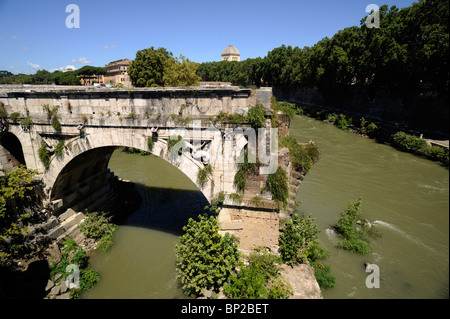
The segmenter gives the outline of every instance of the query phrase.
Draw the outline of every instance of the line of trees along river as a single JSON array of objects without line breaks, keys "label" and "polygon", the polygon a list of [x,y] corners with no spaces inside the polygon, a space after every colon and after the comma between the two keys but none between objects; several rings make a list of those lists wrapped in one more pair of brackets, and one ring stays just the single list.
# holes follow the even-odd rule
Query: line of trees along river
[{"label": "line of trees along river", "polygon": [[[385,119],[411,124],[437,130],[448,136],[448,120],[441,120],[448,118],[449,50],[449,41],[448,22],[449,6],[448,1],[431,0],[427,1],[421,0],[408,7],[400,9],[384,5],[380,7],[380,28],[367,28],[364,17],[359,26],[352,26],[339,31],[333,37],[320,40],[314,46],[301,48],[283,45],[270,51],[264,58],[250,58],[240,62],[209,62],[200,64],[197,73],[204,81],[227,81],[237,85],[271,86],[276,88],[275,92],[284,96],[276,96],[281,100],[286,100],[293,92],[309,89],[316,89],[323,103],[335,108],[341,108],[356,96],[364,96],[366,100],[358,104],[352,111],[364,114],[366,118],[371,116],[364,104],[370,104],[370,99],[376,99],[381,110],[378,114],[385,114]],[[401,118],[391,115],[393,104],[402,104]],[[415,106],[418,98],[422,100],[419,108]]]}]

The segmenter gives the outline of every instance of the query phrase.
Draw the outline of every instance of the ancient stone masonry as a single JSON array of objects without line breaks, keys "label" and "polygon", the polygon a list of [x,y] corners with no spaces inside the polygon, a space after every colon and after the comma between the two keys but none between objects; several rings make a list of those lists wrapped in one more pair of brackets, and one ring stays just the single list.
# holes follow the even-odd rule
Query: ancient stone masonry
[{"label": "ancient stone masonry", "polygon": [[[223,193],[226,198],[218,218],[222,232],[231,232],[239,237],[241,251],[248,251],[259,246],[265,246],[276,252],[278,248],[278,238],[281,219],[289,217],[295,206],[295,198],[303,175],[292,169],[287,148],[273,149],[271,134],[278,136],[278,131],[271,132],[271,88],[252,90],[229,86],[220,87],[157,88],[120,90],[101,88],[45,86],[0,86],[0,100],[8,114],[16,113],[20,114],[16,120],[8,119],[3,134],[9,134],[18,139],[15,148],[21,148],[21,153],[0,143],[0,168],[17,165],[10,160],[10,154],[20,154],[19,158],[29,168],[38,170],[43,184],[42,193],[43,210],[48,215],[43,226],[50,238],[60,241],[67,236],[75,236],[80,243],[84,241],[75,227],[85,217],[82,213],[86,207],[100,207],[113,199],[119,191],[121,183],[108,168],[109,160],[116,147],[130,147],[147,151],[169,162],[196,184],[209,202]],[[253,128],[248,124],[216,119],[231,114],[247,115],[248,110],[258,104],[263,106],[266,116],[266,136],[260,136],[265,143],[269,162],[261,166],[280,165],[287,173],[289,184],[289,198],[287,207],[281,208],[273,201],[270,192],[261,192],[265,186],[268,173],[257,174],[249,178],[247,187],[239,202],[231,198],[237,191],[233,181],[238,168],[236,159],[251,142],[249,133]],[[280,116],[278,125],[282,134],[289,134],[289,121]],[[206,180],[200,182],[198,175],[208,164],[211,169]],[[182,137],[183,141],[171,147],[169,141],[173,135]],[[44,164],[43,157],[48,156],[48,165]],[[60,125],[54,125],[55,117]]]}]

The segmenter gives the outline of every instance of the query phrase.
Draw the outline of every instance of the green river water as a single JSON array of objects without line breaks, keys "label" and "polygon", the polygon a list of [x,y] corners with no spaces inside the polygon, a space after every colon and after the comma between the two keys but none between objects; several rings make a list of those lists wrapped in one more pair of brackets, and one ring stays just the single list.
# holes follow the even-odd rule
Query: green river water
[{"label": "green river water", "polygon": [[[389,146],[340,130],[333,126],[305,116],[296,116],[291,123],[290,135],[302,142],[315,141],[322,153],[322,158],[315,164],[302,183],[297,198],[301,203],[298,214],[311,214],[321,230],[319,243],[331,253],[324,263],[330,265],[336,280],[336,286],[323,292],[324,298],[393,299],[416,298],[449,298],[449,171],[437,163],[409,154],[400,152]],[[116,151],[110,160],[110,168],[118,176],[145,185],[140,189],[145,199],[140,209],[132,215],[127,223],[116,231],[114,247],[106,253],[98,252],[91,258],[92,267],[100,272],[102,278],[95,288],[83,294],[82,298],[178,298],[183,296],[176,279],[174,248],[179,228],[171,226],[181,224],[186,216],[203,208],[204,199],[190,180],[169,164],[154,156],[143,156]],[[362,215],[370,220],[381,237],[371,241],[374,252],[361,256],[336,248],[337,237],[329,228],[337,219],[350,202],[362,196]],[[380,270],[380,288],[367,288],[365,283],[368,275],[364,269],[364,262],[376,264]]]}]

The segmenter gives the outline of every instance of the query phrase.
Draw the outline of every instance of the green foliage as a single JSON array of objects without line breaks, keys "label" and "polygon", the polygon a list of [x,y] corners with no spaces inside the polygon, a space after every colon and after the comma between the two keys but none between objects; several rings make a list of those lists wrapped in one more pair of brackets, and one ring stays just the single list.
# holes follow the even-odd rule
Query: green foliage
[{"label": "green foliage", "polygon": [[308,172],[311,168],[313,163],[315,163],[320,157],[320,153],[316,145],[314,144],[300,145],[294,137],[288,136],[280,139],[278,144],[282,147],[287,147],[289,150],[291,161],[293,164],[295,170],[299,171]]},{"label": "green foliage", "polygon": [[200,215],[198,221],[189,218],[188,224],[182,228],[186,233],[179,237],[179,244],[176,245],[177,267],[177,277],[180,281],[184,293],[189,296],[201,296],[206,289],[218,292],[219,288],[229,279],[230,275],[234,272],[239,260],[239,253],[235,237],[227,233],[223,236],[218,233],[219,229],[217,220],[214,216]]},{"label": "green foliage", "polygon": [[247,179],[250,175],[254,175],[258,173],[258,170],[260,166],[260,162],[256,157],[256,163],[253,163],[249,162],[248,149],[245,149],[243,155],[243,162],[238,164],[238,170],[235,175],[234,180],[234,187],[236,187],[237,191],[243,193],[245,192],[246,183]]},{"label": "green foliage", "polygon": [[271,105],[274,112],[274,115],[278,113],[280,111],[289,118],[292,119],[296,113],[297,108],[296,108],[295,104],[286,102],[278,102],[274,96],[272,96]]},{"label": "green foliage", "polygon": [[82,292],[93,288],[100,279],[100,276],[98,272],[92,269],[88,263],[88,257],[85,250],[78,246],[74,240],[70,237],[63,243],[61,259],[58,263],[53,263],[50,267],[50,278],[53,282],[57,273],[62,275],[57,282],[64,280],[71,274],[66,271],[66,267],[72,264],[78,266],[80,270],[79,285],[79,289],[72,289],[70,293],[70,299],[78,299]]},{"label": "green foliage", "polygon": [[179,58],[175,58],[171,57],[167,62],[167,64],[164,70],[163,80],[164,82],[164,86],[172,87],[185,86],[194,86],[199,85],[200,81],[200,77],[196,74],[199,64],[192,62],[188,59],[181,55]]},{"label": "green foliage", "polygon": [[292,265],[309,262],[313,267],[315,271],[315,275],[321,289],[333,287],[335,285],[336,279],[331,273],[330,267],[321,263],[319,260],[328,256],[330,254],[325,249],[319,246],[318,239],[318,235],[320,231],[314,220],[310,215],[300,217],[295,213],[290,220],[285,221],[282,227],[279,242],[279,250],[281,259],[288,265]]},{"label": "green foliage", "polygon": [[288,202],[289,194],[289,187],[287,174],[285,170],[279,165],[275,173],[269,175],[267,179],[266,184],[267,189],[272,193],[273,200],[286,206]]},{"label": "green foliage", "polygon": [[42,106],[44,111],[46,112],[49,119],[56,116],[59,109],[59,105],[50,106],[49,104],[45,104]]},{"label": "green foliage", "polygon": [[[285,89],[302,87],[309,88],[317,87],[324,92],[329,92],[332,98],[337,99],[353,87],[375,92],[381,89],[396,93],[408,94],[417,96],[425,85],[441,93],[448,94],[449,74],[448,64],[441,61],[448,61],[449,51],[449,28],[448,22],[449,2],[436,0],[426,1],[420,0],[410,6],[400,9],[395,6],[390,7],[386,5],[380,6],[380,28],[370,30],[365,23],[365,17],[361,19],[359,26],[348,27],[335,33],[331,38],[325,37],[312,46],[302,48],[282,45],[268,52],[264,58],[249,59],[239,62],[209,62],[200,64],[197,73],[204,81],[227,81],[237,85],[270,86]],[[342,118],[338,126],[345,128],[345,122]]]},{"label": "green foliage", "polygon": [[61,124],[56,116],[54,117],[53,117],[51,121],[51,125],[56,131],[60,132],[61,130]]},{"label": "green foliage", "polygon": [[44,165],[45,168],[48,169],[50,165],[50,152],[48,151],[46,143],[43,141],[41,141],[41,145],[39,149],[38,150],[38,154],[41,161]]},{"label": "green foliage", "polygon": [[258,104],[249,109],[247,115],[247,119],[251,126],[256,130],[259,128],[264,128],[265,126],[266,119],[264,114],[265,114],[264,108],[262,105]]},{"label": "green foliage", "polygon": [[378,127],[375,123],[367,121],[363,116],[360,120],[360,127],[361,133],[365,134],[370,137],[372,137],[376,135],[378,131]]},{"label": "green foliage", "polygon": [[326,120],[330,123],[343,130],[348,131],[349,129],[349,124],[351,124],[352,120],[351,118],[347,118],[347,116],[343,114],[330,113],[329,115],[328,113]]},{"label": "green foliage", "polygon": [[128,69],[128,74],[133,85],[137,87],[149,87],[172,86],[193,86],[199,84],[199,78],[196,73],[199,64],[190,61],[182,56],[178,58],[174,58],[170,52],[163,48],[154,49],[154,47],[137,51],[136,57],[131,63]]},{"label": "green foliage", "polygon": [[80,287],[78,291],[79,294],[84,291],[91,290],[100,279],[100,276],[98,272],[94,270],[93,270],[90,266],[85,269],[80,270]]},{"label": "green foliage", "polygon": [[98,247],[105,251],[111,247],[113,243],[113,235],[118,226],[112,223],[110,223],[111,217],[107,217],[107,213],[103,212],[89,212],[85,212],[86,217],[82,224],[78,226],[81,232],[87,237],[92,238],[98,240]]},{"label": "green foliage", "polygon": [[291,220],[284,221],[279,240],[279,250],[282,260],[289,265],[293,265],[301,263],[306,263],[308,259],[318,259],[322,254],[318,253],[317,237],[320,231],[318,227],[314,222],[314,219],[310,216],[304,216],[300,217],[296,214],[294,214]]},{"label": "green foliage", "polygon": [[208,178],[208,176],[212,174],[212,168],[210,164],[206,165],[201,170],[200,168],[197,174],[197,179],[201,189],[205,186]]},{"label": "green foliage", "polygon": [[8,114],[5,108],[4,109],[4,105],[1,101],[0,104],[1,102],[0,107],[0,118],[7,118],[8,116]]},{"label": "green foliage", "polygon": [[178,148],[173,151],[178,151],[178,155],[182,155],[182,153],[185,147],[185,142],[182,136],[178,135],[178,136],[173,135],[171,136],[170,136],[167,143],[168,143],[168,148],[171,153],[172,153],[172,148],[179,143],[177,147]]},{"label": "green foliage", "polygon": [[221,111],[213,118],[212,117],[212,122],[217,123],[215,122],[219,122],[222,124],[226,123],[237,124],[247,123],[248,121],[247,117],[243,115],[235,113],[231,113],[231,114]]},{"label": "green foliage", "polygon": [[28,131],[30,130],[33,125],[33,121],[30,115],[28,115],[20,121],[21,125]]},{"label": "green foliage", "polygon": [[153,137],[148,137],[147,142],[147,146],[149,151],[151,152],[153,149],[154,144]]},{"label": "green foliage", "polygon": [[104,75],[108,72],[107,71],[105,68],[101,67],[97,67],[86,65],[81,68],[74,71],[74,74],[78,76],[85,77],[87,77],[95,75]]},{"label": "green foliage", "polygon": [[336,279],[331,273],[331,268],[329,265],[325,265],[323,264],[319,261],[313,261],[309,263],[311,264],[311,265],[314,269],[314,274],[317,281],[321,289],[330,288],[334,287],[336,283]]},{"label": "green foliage", "polygon": [[243,197],[243,196],[237,193],[232,193],[228,195],[231,200],[234,202],[232,203],[238,204],[242,203]]},{"label": "green foliage", "polygon": [[[0,176],[0,266],[9,264],[12,258],[16,257],[21,253],[21,249],[23,245],[24,235],[28,230],[24,225],[26,220],[29,215],[25,211],[20,209],[19,203],[24,197],[27,191],[33,189],[30,185],[33,180],[33,176],[39,173],[36,170],[26,169],[24,165],[10,172],[4,171],[4,176]],[[9,239],[8,242],[4,240]]]},{"label": "green foliage", "polygon": [[57,156],[62,156],[63,154],[63,152],[65,145],[64,141],[60,141],[60,143],[59,141],[55,148],[54,154]]},{"label": "green foliage", "polygon": [[11,113],[9,117],[10,117],[11,120],[15,123],[20,116],[20,113],[18,112],[14,112],[12,113]]},{"label": "green foliage", "polygon": [[242,265],[238,273],[232,275],[228,283],[224,287],[223,292],[228,298],[235,299],[287,299],[292,293],[292,287],[282,279],[279,272],[280,268],[278,258],[263,248],[256,248],[249,256],[246,264]]},{"label": "green foliage", "polygon": [[372,231],[367,226],[365,222],[357,222],[361,221],[360,212],[360,208],[362,201],[361,197],[357,200],[349,204],[348,208],[344,211],[339,219],[337,224],[333,226],[334,230],[343,237],[337,244],[338,248],[342,248],[362,255],[366,254],[372,250],[371,246],[368,240],[369,236],[373,235]]},{"label": "green foliage", "polygon": [[152,154],[146,151],[142,150],[141,150],[137,148],[129,147],[120,147],[121,151],[130,154],[139,154],[143,156],[146,156]]},{"label": "green foliage", "polygon": [[217,198],[213,198],[210,203],[210,204],[204,207],[204,209],[208,214],[208,212],[217,217],[219,214],[222,207],[223,203],[225,199],[225,194],[222,192],[220,192]]},{"label": "green foliage", "polygon": [[439,161],[448,167],[449,163],[449,150],[439,146],[431,146],[427,144],[426,140],[403,132],[396,132],[392,137],[392,142],[393,146],[403,151],[426,157],[433,160]]},{"label": "green foliage", "polygon": [[428,146],[425,140],[403,132],[397,132],[392,136],[392,140],[394,145],[401,150],[414,153],[419,155],[425,153]]}]

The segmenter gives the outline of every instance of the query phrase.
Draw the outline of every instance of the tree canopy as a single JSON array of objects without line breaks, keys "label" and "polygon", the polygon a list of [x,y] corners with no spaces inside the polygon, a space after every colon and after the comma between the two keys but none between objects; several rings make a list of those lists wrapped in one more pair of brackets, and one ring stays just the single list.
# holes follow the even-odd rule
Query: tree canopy
[{"label": "tree canopy", "polygon": [[74,74],[78,76],[84,76],[99,75],[103,75],[107,73],[107,71],[106,69],[101,67],[97,67],[86,65],[81,68],[74,71]]},{"label": "tree canopy", "polygon": [[432,0],[420,0],[411,6],[399,9],[395,5],[389,8],[386,4],[380,7],[380,28],[367,28],[365,16],[361,21],[360,26],[352,26],[339,31],[331,38],[326,37],[311,47],[302,48],[283,45],[270,51],[265,58],[248,59],[241,62],[208,62],[200,64],[197,73],[204,81],[227,81],[237,85],[275,86],[280,88],[311,87],[325,88],[334,91],[351,86],[399,92],[417,93],[423,85],[441,92],[448,92],[449,72],[448,64],[449,52],[449,27],[448,23],[449,5],[448,1]]},{"label": "tree canopy", "polygon": [[184,57],[174,58],[172,53],[163,48],[155,49],[153,46],[149,48],[137,51],[136,57],[131,63],[128,69],[128,74],[133,85],[139,87],[183,86],[189,86],[198,85],[200,79],[196,72],[197,72],[198,64],[190,61]]}]

